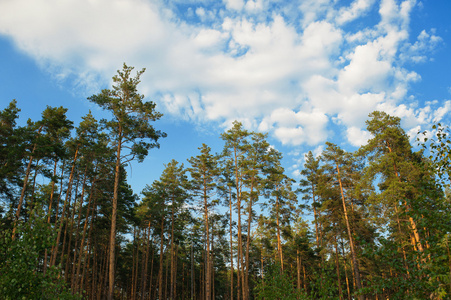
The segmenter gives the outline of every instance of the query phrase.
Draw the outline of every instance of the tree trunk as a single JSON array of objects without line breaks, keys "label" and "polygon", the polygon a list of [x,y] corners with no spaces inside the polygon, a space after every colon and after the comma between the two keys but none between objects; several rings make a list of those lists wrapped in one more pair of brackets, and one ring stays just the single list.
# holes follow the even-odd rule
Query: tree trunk
[{"label": "tree trunk", "polygon": [[60,224],[54,249],[53,249],[51,261],[50,266],[54,266],[55,264],[58,251],[59,244],[61,236],[62,228],[64,222],[64,218],[68,201],[69,200],[71,196],[72,184],[74,177],[74,173],[75,169],[76,161],[78,157],[78,147],[77,147],[75,152],[70,175],[69,174],[69,179],[68,186],[61,216],[60,220]]},{"label": "tree trunk", "polygon": [[147,242],[145,254],[145,262],[143,267],[142,278],[142,283],[141,300],[144,300],[145,298],[146,293],[147,275],[148,268],[149,252],[149,247],[151,242],[150,239],[150,220],[149,222],[147,232],[147,237],[146,242]]},{"label": "tree trunk", "polygon": [[[339,258],[337,240],[336,235],[334,238],[335,243],[334,244],[335,248],[336,260],[336,266],[337,278],[337,282],[339,293],[339,299],[342,300],[343,298],[343,293],[341,285],[340,271],[339,264]],[[336,227],[336,224],[335,225]]]},{"label": "tree trunk", "polygon": [[248,222],[247,239],[246,252],[245,261],[246,259],[245,265],[244,280],[245,278],[244,284],[245,294],[244,292],[243,299],[245,300],[249,299],[249,263],[250,241],[251,235],[252,213],[253,192],[254,186],[254,180],[252,177],[251,183],[249,200],[248,207]]},{"label": "tree trunk", "polygon": [[170,286],[170,300],[174,300],[174,296],[175,272],[175,264],[174,260],[175,260],[174,239],[174,228],[175,214],[175,210],[174,199],[172,199],[172,205],[171,203],[172,208],[171,217],[171,246],[170,244],[171,250],[170,256],[171,258],[171,262],[170,269],[171,267]]},{"label": "tree trunk", "polygon": [[203,187],[204,209],[204,218],[206,233],[206,252],[205,263],[206,269],[205,280],[205,284],[206,300],[211,300],[211,277],[210,270],[211,272],[210,265],[210,251],[209,228],[208,211],[207,194],[207,184],[205,174],[203,176]]},{"label": "tree trunk", "polygon": [[299,249],[297,249],[297,254],[296,258],[297,266],[297,289],[300,294],[301,291],[301,260],[300,256]]},{"label": "tree trunk", "polygon": [[36,144],[35,144],[31,153],[29,163],[28,163],[25,175],[23,187],[21,193],[19,200],[18,206],[16,210],[15,220],[14,223],[12,235],[12,240],[15,240],[15,235],[18,219],[19,221],[20,212],[22,207],[26,189],[28,184],[28,181],[31,170],[31,163],[32,165],[34,151],[36,150]]},{"label": "tree trunk", "polygon": [[[51,185],[51,189],[49,202],[48,211],[47,223],[50,224],[51,211],[53,199],[54,189],[55,185],[55,181],[53,180],[52,179]],[[44,255],[44,265],[43,274],[45,277],[47,267],[47,263],[48,251],[46,247]],[[54,163],[53,178],[55,178],[56,177],[57,165],[58,160],[56,159],[55,158]]]},{"label": "tree trunk", "polygon": [[164,252],[163,254],[164,240],[164,217],[162,217],[161,224],[160,243],[160,254],[159,273],[159,289],[158,293],[159,293],[158,299],[163,299],[163,260]]},{"label": "tree trunk", "polygon": [[230,280],[230,299],[233,299],[234,294],[233,283],[234,272],[233,259],[233,228],[232,223],[233,225],[232,216],[232,196],[231,189],[229,186],[229,200],[230,220],[230,261],[231,265]]},{"label": "tree trunk", "polygon": [[[75,276],[76,266],[78,265],[77,260],[77,253],[79,237],[79,231],[81,220],[81,212],[83,204],[87,177],[87,167],[86,165],[84,176],[82,187],[82,191],[78,208],[77,224],[75,233],[76,235],[74,248],[73,261],[72,269],[71,282],[71,290],[75,289]],[[86,222],[89,214],[89,208],[86,213]],[[82,246],[80,246],[80,251],[82,251]]]},{"label": "tree trunk", "polygon": [[[153,246],[152,249],[152,251],[151,266],[149,282],[149,290],[148,295],[149,295],[148,299],[150,300],[151,299],[152,287],[153,286],[152,284],[154,264],[154,255],[155,251]],[[153,244],[153,238],[152,236],[152,240],[151,244]]]},{"label": "tree trunk", "polygon": [[241,197],[240,178],[238,172],[238,160],[237,149],[238,148],[234,147],[235,181],[236,186],[236,190],[238,221],[237,227],[238,231],[237,240],[238,238],[237,264],[238,262],[237,271],[237,299],[240,300],[242,294],[244,299],[244,278],[242,279],[243,274],[242,273],[243,263],[242,242],[241,219]]},{"label": "tree trunk", "polygon": [[[342,182],[340,176],[340,170],[338,164],[336,164],[336,166],[338,178],[340,189],[345,218],[349,240],[352,258],[353,262],[355,279],[356,282],[357,290],[360,291],[362,287],[360,277],[360,273],[357,259],[354,247],[354,244],[348,217],[346,204],[343,189]],[[359,300],[364,300],[364,296],[363,295],[359,295]]]},{"label": "tree trunk", "polygon": [[109,279],[108,300],[113,300],[114,294],[115,267],[115,255],[116,227],[117,211],[118,191],[120,175],[121,158],[122,136],[122,129],[119,125],[118,132],[118,140],[115,171],[115,176],[113,196],[111,222],[110,241],[109,245],[110,249],[109,258]]},{"label": "tree trunk", "polygon": [[[93,196],[94,186],[96,179],[97,178],[94,178],[91,183],[91,187],[90,192],[88,205],[85,222],[84,224],[82,236],[81,240],[80,251],[78,260],[76,273],[75,278],[75,285],[76,289],[77,289],[80,270],[82,258],[84,254],[84,243],[89,220],[91,220],[91,225],[92,223],[92,219],[94,214],[92,206],[92,200]],[[91,213],[91,219],[89,217]]]},{"label": "tree trunk", "polygon": [[280,227],[279,220],[279,197],[277,194],[276,199],[276,216],[277,234],[277,246],[279,259],[281,267],[281,268],[282,273],[284,269],[283,262],[283,255],[281,241]]},{"label": "tree trunk", "polygon": [[344,260],[345,278],[346,279],[347,293],[348,300],[351,300],[351,295],[349,281],[347,271],[345,255],[343,243],[343,240],[341,240],[342,253]]}]

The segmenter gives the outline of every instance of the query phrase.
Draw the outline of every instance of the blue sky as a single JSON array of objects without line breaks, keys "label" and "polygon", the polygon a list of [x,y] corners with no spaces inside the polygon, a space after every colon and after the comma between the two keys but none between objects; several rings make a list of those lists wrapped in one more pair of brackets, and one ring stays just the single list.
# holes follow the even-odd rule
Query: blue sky
[{"label": "blue sky", "polygon": [[432,122],[441,121],[449,125],[451,106],[451,1],[447,0],[346,0],[302,0],[298,1],[238,0],[210,1],[206,0],[1,0],[0,5],[0,110],[16,98],[21,111],[21,123],[30,118],[37,121],[47,105],[67,107],[70,119],[77,123],[91,109],[97,118],[108,116],[87,101],[87,97],[111,86],[111,78],[124,62],[137,68],[146,68],[140,88],[146,99],[154,101],[164,117],[154,126],[168,133],[168,137],[161,141],[161,149],[153,151],[143,164],[132,163],[130,182],[136,193],[159,177],[164,165],[173,158],[186,164],[186,159],[198,153],[197,148],[205,143],[218,152],[223,147],[219,135],[235,120],[239,120],[250,130],[268,132],[270,142],[283,153],[287,174],[297,179],[306,152],[310,150],[320,153],[325,141],[332,141],[351,151],[369,139],[364,122],[371,111],[382,110],[402,118],[404,128],[413,136],[418,130],[430,128]]}]

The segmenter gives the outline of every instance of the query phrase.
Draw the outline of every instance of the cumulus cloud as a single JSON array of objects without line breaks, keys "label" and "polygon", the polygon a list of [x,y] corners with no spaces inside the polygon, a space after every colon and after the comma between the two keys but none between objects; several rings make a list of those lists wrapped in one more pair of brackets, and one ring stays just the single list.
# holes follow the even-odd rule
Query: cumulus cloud
[{"label": "cumulus cloud", "polygon": [[[406,123],[412,127],[442,118],[450,109],[449,101],[437,109],[418,108],[416,99],[409,98],[409,85],[421,79],[420,75],[407,68],[404,63],[409,61],[420,62],[427,61],[431,52],[442,42],[432,29],[426,29],[413,37],[409,35],[410,15],[416,4],[415,0],[355,0],[345,7],[333,0],[304,0],[297,6],[290,1],[271,2],[263,0],[183,1],[185,9],[181,11],[176,9],[182,1],[106,0],[87,1],[17,0],[0,2],[0,34],[9,37],[21,51],[26,53],[60,80],[71,80],[76,87],[84,86],[91,93],[106,85],[117,68],[125,61],[131,65],[149,68],[143,77],[142,86],[144,91],[162,106],[165,112],[195,122],[215,122],[226,126],[236,119],[242,121],[249,128],[268,131],[284,145],[319,145],[330,136],[330,121],[341,124],[342,133],[353,146],[363,143],[369,136],[362,130],[367,114],[376,109],[384,110],[406,118]],[[349,24],[364,18],[369,14],[376,14],[373,18],[381,21],[363,28],[349,29]]]},{"label": "cumulus cloud", "polygon": [[356,19],[366,12],[369,8],[370,9],[374,2],[374,0],[356,0],[348,7],[344,7],[339,10],[337,19],[337,23],[339,24],[343,24],[352,21]]},{"label": "cumulus cloud", "polygon": [[367,131],[361,130],[360,128],[354,127],[349,127],[347,130],[346,134],[348,142],[352,145],[355,146],[359,147],[366,144],[372,137],[372,135]]}]

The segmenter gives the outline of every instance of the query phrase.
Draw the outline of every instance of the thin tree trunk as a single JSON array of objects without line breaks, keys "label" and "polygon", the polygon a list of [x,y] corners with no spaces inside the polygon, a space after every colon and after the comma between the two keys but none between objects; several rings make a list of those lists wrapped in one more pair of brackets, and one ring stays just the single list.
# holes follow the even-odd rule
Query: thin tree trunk
[{"label": "thin tree trunk", "polygon": [[241,296],[241,293],[243,293],[243,299],[244,297],[244,280],[242,281],[243,287],[241,285],[241,279],[242,275],[241,268],[243,268],[242,240],[241,223],[241,191],[239,182],[238,167],[238,160],[237,149],[238,148],[234,147],[234,155],[235,173],[236,195],[237,199],[238,227],[238,237],[237,235],[238,240],[237,263],[238,263],[237,270],[237,299],[240,300]]},{"label": "thin tree trunk", "polygon": [[31,166],[32,164],[34,151],[36,150],[36,143],[33,147],[27,167],[25,175],[24,182],[19,200],[18,206],[16,210],[15,220],[14,223],[12,235],[12,240],[15,240],[15,235],[18,219],[19,221],[20,212],[22,207],[26,189],[28,184],[28,181],[31,170]]},{"label": "thin tree trunk", "polygon": [[229,200],[230,220],[230,261],[231,265],[230,280],[230,299],[233,299],[234,294],[233,283],[234,272],[233,259],[233,228],[232,223],[233,225],[232,214],[232,197],[231,188],[229,188]]},{"label": "thin tree trunk", "polygon": [[136,299],[137,291],[137,278],[138,270],[139,264],[138,266],[139,258],[139,227],[137,230],[135,227],[134,234],[134,241],[136,244],[136,249],[134,246],[133,253],[132,280],[132,299],[134,300]]},{"label": "thin tree trunk", "polygon": [[245,292],[243,295],[243,299],[245,300],[249,299],[249,262],[250,242],[251,234],[252,214],[253,196],[254,182],[254,178],[252,178],[251,183],[250,193],[248,207],[248,223],[247,238],[245,262],[244,282],[244,286]]},{"label": "thin tree trunk", "polygon": [[[152,249],[152,253],[151,264],[151,268],[149,282],[149,293],[148,291],[149,296],[148,298],[149,300],[151,299],[152,287],[153,272],[154,266],[154,255],[155,251],[153,246]],[[153,239],[152,237],[152,241],[151,245],[153,245]]]},{"label": "thin tree trunk", "polygon": [[28,205],[30,208],[30,213],[32,209],[33,211],[34,204],[35,192],[36,184],[36,180],[39,168],[39,164],[40,160],[39,158],[36,162],[34,175],[33,178],[33,184],[31,192],[30,200],[28,204]]},{"label": "thin tree trunk", "polygon": [[300,294],[301,291],[301,260],[300,256],[299,249],[297,249],[296,264],[297,262],[297,289]]},{"label": "thin tree trunk", "polygon": [[164,230],[164,217],[162,217],[161,224],[160,243],[160,255],[159,274],[159,295],[158,299],[163,299],[163,260],[164,252],[163,254],[164,238],[164,234],[163,236]]},{"label": "thin tree trunk", "polygon": [[174,241],[174,232],[175,214],[175,210],[174,199],[172,199],[172,203],[171,205],[172,209],[171,218],[171,246],[170,244],[171,250],[170,256],[171,258],[171,262],[170,269],[171,267],[170,286],[170,300],[174,300],[174,296],[175,272],[175,266],[174,262],[175,258]]},{"label": "thin tree trunk", "polygon": [[[53,199],[54,189],[55,185],[55,181],[53,180],[52,179],[51,185],[50,200],[49,198],[48,214],[47,223],[50,224],[51,211]],[[48,251],[46,247],[44,257],[44,265],[43,274],[45,277],[47,267],[47,263]],[[53,178],[55,178],[56,177],[57,165],[58,160],[56,158],[54,162]]]},{"label": "thin tree trunk", "polygon": [[[170,267],[168,262],[166,265],[165,279],[164,292],[164,296],[166,300],[168,297],[168,284],[170,280],[168,280],[169,269]],[[168,260],[170,257],[168,259],[168,256],[166,260]],[[171,253],[168,254],[171,255]]]},{"label": "thin tree trunk", "polygon": [[203,189],[204,211],[204,218],[206,233],[206,257],[205,261],[206,269],[205,281],[206,297],[207,300],[211,300],[211,290],[210,257],[210,250],[209,229],[208,209],[208,205],[207,201],[208,197],[207,192],[207,184],[205,174],[203,176]]},{"label": "thin tree trunk", "polygon": [[277,234],[277,242],[278,254],[282,272],[284,271],[283,260],[283,256],[281,240],[280,228],[279,219],[279,197],[277,194],[276,199],[276,216]]},{"label": "thin tree trunk", "polygon": [[122,136],[122,128],[123,127],[119,126],[118,131],[116,163],[115,170],[115,177],[113,195],[112,208],[111,223],[110,242],[109,265],[109,279],[108,300],[113,300],[114,294],[115,265],[116,226],[117,212],[118,191],[119,185],[120,174],[121,158]]},{"label": "thin tree trunk", "polygon": [[78,188],[79,180],[77,180],[77,184],[75,190],[75,198],[73,204],[70,221],[70,227],[69,231],[66,236],[66,231],[68,226],[68,224],[66,224],[65,233],[65,237],[63,241],[63,247],[61,257],[61,262],[63,262],[64,253],[66,237],[68,235],[69,235],[69,239],[67,247],[66,263],[65,270],[65,275],[67,282],[69,278],[69,267],[70,257],[71,245],[73,233],[73,228],[75,221],[74,222],[75,218],[76,198],[78,190]]},{"label": "thin tree trunk", "polygon": [[177,269],[178,255],[179,245],[177,244],[175,245],[174,262],[174,270],[173,277],[174,275],[173,282],[173,299],[175,300],[177,297],[177,279],[176,281],[177,275]]},{"label": "thin tree trunk", "polygon": [[143,265],[142,270],[142,283],[141,300],[143,300],[145,299],[146,289],[147,279],[148,261],[149,255],[150,235],[150,220],[149,222],[147,232],[145,257],[144,267]]},{"label": "thin tree trunk", "polygon": [[56,244],[52,253],[52,256],[50,266],[54,266],[56,261],[61,234],[64,221],[64,218],[68,201],[69,200],[71,196],[72,184],[74,177],[74,173],[75,169],[76,161],[78,157],[78,147],[77,147],[75,152],[73,161],[70,175],[69,176],[68,189],[67,187],[66,197],[64,202],[63,209],[60,220],[60,224],[57,236]]},{"label": "thin tree trunk", "polygon": [[193,242],[193,237],[192,235],[191,246],[191,279],[191,300],[193,300],[195,296],[194,293],[194,259]]},{"label": "thin tree trunk", "polygon": [[[88,227],[88,223],[92,220],[94,212],[93,211],[92,205],[92,201],[94,189],[96,179],[95,176],[91,183],[91,187],[90,192],[88,205],[86,215],[81,241],[79,257],[77,265],[76,273],[75,278],[75,286],[77,290],[78,283],[81,264],[82,258],[84,254],[84,244],[86,233]],[[89,217],[91,213],[91,218],[89,218]]]},{"label": "thin tree trunk", "polygon": [[214,256],[214,250],[215,252],[214,245],[214,222],[212,222],[212,233],[211,252],[210,263],[211,281],[211,289],[212,299],[216,299],[215,296],[215,281]]},{"label": "thin tree trunk", "polygon": [[336,263],[337,281],[339,293],[339,299],[342,300],[343,298],[343,293],[341,285],[340,271],[339,268],[339,258],[337,240],[336,235],[334,238],[335,242],[334,244],[335,248],[336,259]]},{"label": "thin tree trunk", "polygon": [[316,208],[316,204],[315,193],[314,185],[312,182],[312,194],[313,206],[314,218],[316,238],[316,243],[318,250],[320,246],[319,241],[319,236],[318,221]]},{"label": "thin tree trunk", "polygon": [[[83,204],[87,177],[87,167],[86,165],[84,176],[82,188],[82,191],[78,208],[78,213],[76,231],[76,235],[74,248],[73,261],[72,270],[71,285],[71,289],[74,290],[75,288],[75,275],[77,264],[78,266],[77,259],[77,253],[79,237],[79,231],[81,220],[81,212]],[[86,218],[88,218],[89,212],[89,208],[86,213]],[[80,246],[80,253],[82,250],[82,246]]]},{"label": "thin tree trunk", "polygon": [[[360,277],[360,273],[357,259],[354,247],[354,244],[348,217],[346,204],[343,189],[342,183],[340,175],[340,170],[338,164],[336,164],[337,173],[340,189],[345,218],[347,229],[350,245],[351,252],[354,268],[355,279],[358,291],[360,291],[362,287]],[[359,300],[364,300],[364,295],[359,295]]]},{"label": "thin tree trunk", "polygon": [[342,256],[343,254],[344,264],[345,274],[347,290],[347,294],[348,300],[351,300],[351,297],[350,286],[347,271],[345,255],[343,243],[343,240],[341,240]]}]

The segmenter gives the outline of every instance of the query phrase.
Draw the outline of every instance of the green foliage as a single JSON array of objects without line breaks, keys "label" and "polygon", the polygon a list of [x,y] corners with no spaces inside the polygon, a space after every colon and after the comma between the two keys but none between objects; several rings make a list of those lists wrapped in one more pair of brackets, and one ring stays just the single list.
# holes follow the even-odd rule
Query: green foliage
[{"label": "green foliage", "polygon": [[55,233],[45,221],[43,213],[32,212],[32,215],[27,223],[18,224],[16,238],[12,240],[12,230],[3,230],[0,235],[0,299],[82,299],[77,295],[72,295],[63,278],[59,276],[60,270],[56,267],[47,268],[46,273],[43,272],[42,259],[42,255],[46,249],[50,250],[55,237]]},{"label": "green foliage", "polygon": [[313,282],[311,282],[312,287],[311,299],[319,300],[338,299],[339,297],[339,293],[337,285],[337,279],[332,264],[326,264],[323,268],[314,271],[313,278]]},{"label": "green foliage", "polygon": [[444,126],[440,123],[432,125],[432,130],[435,131],[433,137],[429,138],[427,137],[428,135],[427,130],[421,133],[423,139],[418,138],[417,141],[419,141],[424,150],[428,150],[429,154],[428,158],[432,164],[436,173],[440,179],[440,183],[444,186],[449,188],[450,184],[451,174],[451,130],[449,126]]},{"label": "green foliage", "polygon": [[126,146],[131,151],[127,155],[123,157],[123,162],[132,160],[136,158],[141,163],[148,154],[149,149],[159,147],[158,138],[166,137],[166,133],[154,129],[151,123],[161,118],[163,115],[155,110],[156,104],[151,101],[143,101],[145,96],[138,93],[137,87],[140,82],[140,76],[144,73],[145,69],[138,71],[135,77],[131,77],[131,72],[135,68],[128,66],[124,63],[122,70],[118,70],[118,74],[113,77],[113,89],[104,89],[101,93],[89,97],[88,100],[98,105],[102,108],[112,113],[114,117],[110,120],[101,119],[101,123],[110,130],[111,136],[115,138],[114,142],[121,146]]},{"label": "green foliage", "polygon": [[264,299],[267,300],[278,300],[282,299],[287,300],[305,300],[310,299],[305,293],[297,291],[292,282],[290,278],[287,274],[282,272],[279,264],[274,264],[267,267],[265,273],[264,280],[257,284],[255,291],[257,295],[257,299],[260,300]]}]

